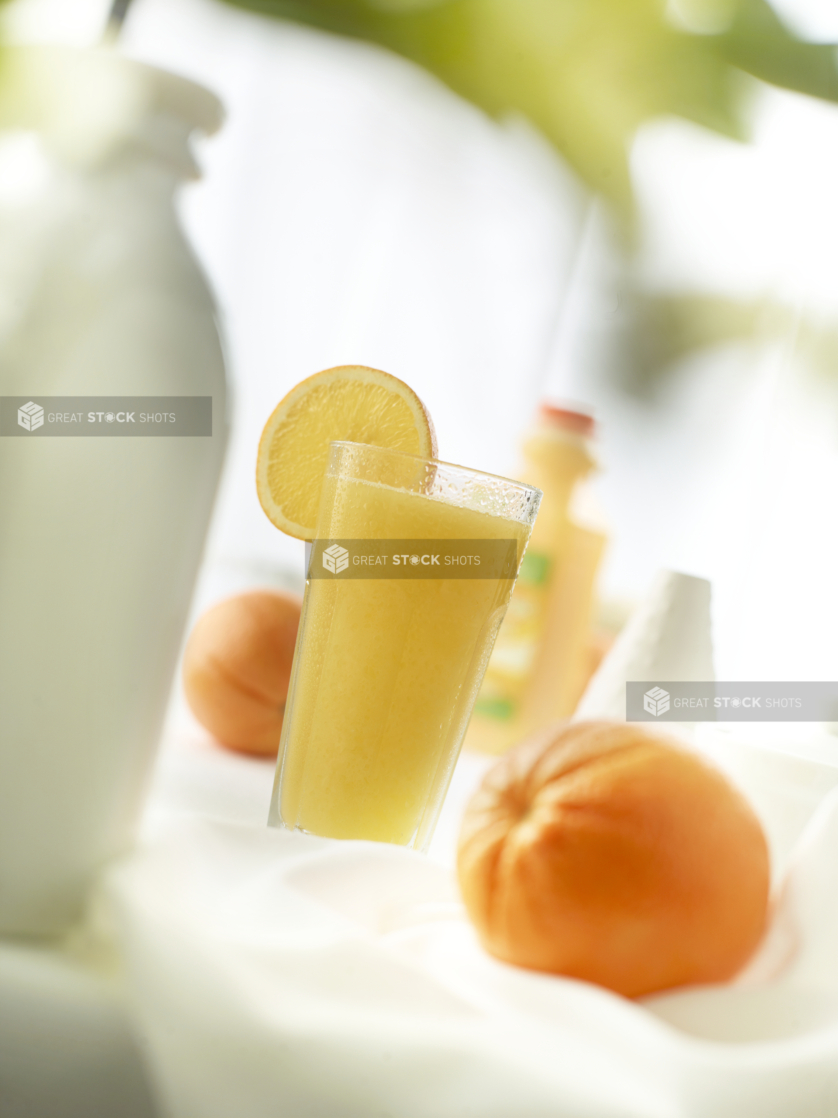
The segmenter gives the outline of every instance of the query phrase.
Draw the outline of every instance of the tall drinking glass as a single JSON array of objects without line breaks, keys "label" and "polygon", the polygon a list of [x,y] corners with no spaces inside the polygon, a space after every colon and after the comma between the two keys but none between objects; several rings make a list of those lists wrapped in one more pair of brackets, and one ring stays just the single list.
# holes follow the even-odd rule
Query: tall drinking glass
[{"label": "tall drinking glass", "polygon": [[320,505],[317,536],[312,549],[269,819],[272,825],[328,837],[378,840],[425,850],[430,841],[497,632],[507,606],[541,498],[539,489],[446,463],[359,444],[338,442],[332,444]]}]

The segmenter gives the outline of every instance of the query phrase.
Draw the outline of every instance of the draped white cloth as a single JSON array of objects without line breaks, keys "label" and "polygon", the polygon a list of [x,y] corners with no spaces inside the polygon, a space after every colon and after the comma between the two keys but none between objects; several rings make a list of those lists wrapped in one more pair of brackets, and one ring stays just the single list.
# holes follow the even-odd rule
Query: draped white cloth
[{"label": "draped white cloth", "polygon": [[[825,1118],[838,1113],[838,806],[838,768],[728,743],[732,767],[765,818],[777,863],[784,862],[769,934],[745,974],[728,986],[677,991],[633,1003],[590,984],[520,970],[494,961],[481,950],[459,903],[450,855],[461,805],[485,764],[466,756],[432,857],[373,843],[328,841],[274,831],[249,817],[270,774],[264,766],[224,756],[181,756],[157,790],[158,813],[144,846],[106,877],[99,899],[126,964],[130,1016],[149,1053],[152,1076],[167,1118],[385,1118],[536,1118],[568,1115],[577,1118]],[[206,790],[215,780],[219,799],[210,812],[166,804],[166,780],[204,763]],[[819,794],[823,799],[799,837],[800,822]],[[221,818],[222,780],[231,806],[227,822]]]}]

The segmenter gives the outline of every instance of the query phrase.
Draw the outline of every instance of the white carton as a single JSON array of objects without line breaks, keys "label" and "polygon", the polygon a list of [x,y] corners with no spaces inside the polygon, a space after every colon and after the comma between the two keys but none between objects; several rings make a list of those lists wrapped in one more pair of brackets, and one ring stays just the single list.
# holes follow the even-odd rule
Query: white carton
[{"label": "white carton", "polygon": [[588,685],[573,716],[573,721],[597,718],[624,721],[626,713],[626,681],[648,682],[654,686],[667,681],[711,681],[715,679],[712,651],[710,605],[711,587],[709,581],[679,572],[664,570],[658,574],[648,595],[635,611]]}]

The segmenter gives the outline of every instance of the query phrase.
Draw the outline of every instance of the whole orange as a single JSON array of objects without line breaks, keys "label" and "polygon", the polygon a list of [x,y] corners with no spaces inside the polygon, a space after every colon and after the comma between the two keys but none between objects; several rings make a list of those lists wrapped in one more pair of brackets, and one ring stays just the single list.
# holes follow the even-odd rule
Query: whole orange
[{"label": "whole orange", "polygon": [[508,753],[488,774],[468,807],[461,829],[457,870],[466,909],[485,948],[498,958],[517,965],[595,982],[630,997],[678,986],[723,981],[734,975],[749,958],[765,929],[769,891],[769,855],[762,827],[747,802],[723,775],[697,757],[635,725],[593,722],[556,727]]},{"label": "whole orange", "polygon": [[278,748],[301,609],[301,599],[296,595],[274,590],[258,590],[241,594],[218,603],[205,612],[196,623],[186,646],[183,667],[183,684],[188,703],[198,721],[222,744],[236,750],[274,756]]}]

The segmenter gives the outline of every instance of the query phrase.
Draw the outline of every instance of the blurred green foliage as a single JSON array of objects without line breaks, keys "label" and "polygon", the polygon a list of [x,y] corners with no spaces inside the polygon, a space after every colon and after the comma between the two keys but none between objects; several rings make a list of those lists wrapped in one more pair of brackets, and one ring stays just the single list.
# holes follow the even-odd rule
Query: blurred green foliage
[{"label": "blurred green foliage", "polygon": [[[225,0],[229,5],[381,45],[426,68],[456,92],[497,118],[522,112],[540,129],[592,191],[606,199],[627,230],[633,212],[628,156],[633,135],[644,121],[673,114],[732,138],[746,139],[748,75],[782,88],[838,103],[838,51],[834,45],[804,42],[788,29],[765,0]],[[623,388],[638,396],[653,397],[657,385],[691,353],[709,346],[795,334],[797,352],[810,369],[833,379],[838,368],[838,329],[812,321],[769,299],[737,301],[707,292],[653,293],[638,283],[628,258],[623,259],[622,294],[625,310],[617,374]],[[131,0],[112,0],[108,25],[115,36]]]},{"label": "blurred green foliage", "polygon": [[815,380],[835,384],[838,367],[838,327],[832,319],[825,319],[768,297],[749,300],[738,300],[707,292],[652,293],[627,280],[622,293],[623,324],[614,341],[620,357],[611,367],[619,387],[632,395],[653,402],[659,389],[687,358],[702,350],[730,344],[783,345],[793,354],[798,366]]},{"label": "blurred green foliage", "polygon": [[451,88],[496,117],[512,112],[522,112],[539,127],[591,189],[605,197],[624,218],[632,211],[627,152],[634,132],[645,119],[674,114],[734,138],[745,138],[743,74],[821,98],[838,102],[838,67],[832,46],[803,42],[785,27],[765,0],[561,0],[227,0],[236,6],[304,23],[382,45],[427,68]]},{"label": "blurred green foliage", "polygon": [[[382,45],[426,68],[456,92],[496,117],[523,112],[543,133],[593,192],[605,198],[627,232],[633,213],[628,157],[635,130],[646,120],[673,114],[734,139],[746,139],[749,76],[776,86],[838,103],[838,53],[833,45],[804,42],[785,26],[766,0],[226,0],[232,5]],[[702,293],[661,294],[644,291],[634,280],[627,258],[623,277],[627,309],[617,376],[625,390],[649,398],[666,375],[699,348],[796,331],[799,351],[811,367],[832,372],[838,367],[838,336],[835,331],[792,322],[793,312],[769,301],[738,301]]]},{"label": "blurred green foliage", "polygon": [[776,333],[791,326],[791,311],[765,300],[739,301],[712,294],[696,292],[690,293],[651,294],[638,287],[629,286],[624,296],[628,311],[619,344],[621,355],[619,377],[622,387],[638,397],[652,397],[662,378],[695,351],[744,339]]}]

